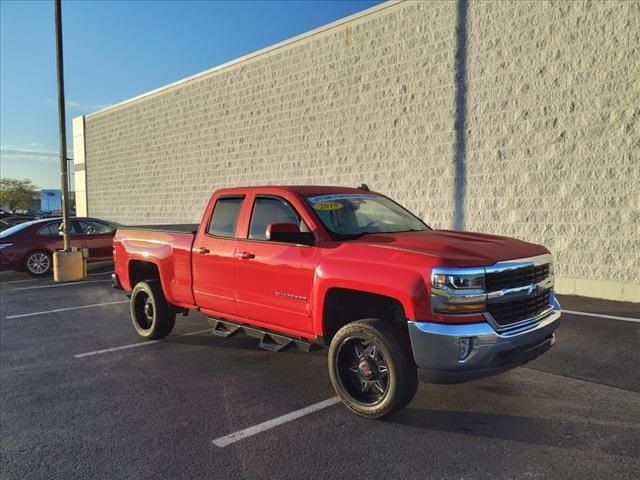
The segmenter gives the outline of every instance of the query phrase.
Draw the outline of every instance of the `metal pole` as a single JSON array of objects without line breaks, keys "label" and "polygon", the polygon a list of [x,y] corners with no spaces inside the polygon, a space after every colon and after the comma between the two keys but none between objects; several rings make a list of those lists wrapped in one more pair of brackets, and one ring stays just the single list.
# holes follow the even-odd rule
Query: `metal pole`
[{"label": "metal pole", "polygon": [[66,122],[64,90],[63,51],[61,8],[61,0],[54,0],[55,14],[56,44],[57,75],[58,95],[59,131],[62,198],[63,228],[64,249],[65,253],[71,251],[70,245],[69,210],[68,168],[66,141]]},{"label": "metal pole", "polygon": [[68,164],[67,162],[68,170],[68,183],[69,201],[68,206],[69,204],[69,210],[71,210],[71,195],[73,191],[72,184],[72,170],[71,166],[73,162],[73,158],[67,158]]}]

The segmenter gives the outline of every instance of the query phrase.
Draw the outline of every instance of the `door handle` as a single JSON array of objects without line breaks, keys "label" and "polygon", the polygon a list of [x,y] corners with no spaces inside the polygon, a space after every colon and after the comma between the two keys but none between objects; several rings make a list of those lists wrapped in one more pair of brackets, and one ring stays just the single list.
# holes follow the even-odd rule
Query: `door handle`
[{"label": "door handle", "polygon": [[251,259],[255,258],[255,254],[248,252],[244,251],[246,252],[237,252],[235,256],[240,259]]},{"label": "door handle", "polygon": [[200,247],[195,251],[200,254],[206,254],[210,253],[210,250],[208,248],[204,247]]}]

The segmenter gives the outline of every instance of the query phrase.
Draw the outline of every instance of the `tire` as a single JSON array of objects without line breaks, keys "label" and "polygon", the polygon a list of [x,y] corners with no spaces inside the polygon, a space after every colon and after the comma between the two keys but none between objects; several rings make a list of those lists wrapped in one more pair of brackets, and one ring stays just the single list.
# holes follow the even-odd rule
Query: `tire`
[{"label": "tire", "polygon": [[51,254],[49,252],[42,250],[38,250],[28,253],[24,260],[24,267],[26,272],[33,276],[37,277],[45,275],[52,271],[53,263]]},{"label": "tire", "polygon": [[153,340],[163,338],[170,334],[174,326],[176,314],[166,300],[159,282],[154,280],[137,283],[131,294],[130,309],[132,324],[138,335],[146,339]]},{"label": "tire", "polygon": [[366,319],[350,323],[341,328],[333,338],[329,349],[328,364],[331,381],[336,392],[346,406],[356,414],[368,418],[379,419],[398,411],[408,405],[415,395],[418,384],[417,370],[409,349],[406,348],[405,333],[388,321],[377,319]]}]

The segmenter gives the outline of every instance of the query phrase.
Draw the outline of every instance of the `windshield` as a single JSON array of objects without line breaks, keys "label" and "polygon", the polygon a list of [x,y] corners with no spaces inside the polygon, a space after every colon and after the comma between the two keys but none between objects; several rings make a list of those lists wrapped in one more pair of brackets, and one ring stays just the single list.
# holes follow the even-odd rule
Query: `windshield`
[{"label": "windshield", "polygon": [[429,230],[428,226],[412,214],[388,198],[378,195],[377,194],[337,194],[305,197],[307,202],[328,230],[338,239],[354,239],[369,233],[387,233]]},{"label": "windshield", "polygon": [[33,224],[32,222],[25,222],[23,223],[17,224],[0,232],[0,239],[3,239],[13,234],[25,229]]}]

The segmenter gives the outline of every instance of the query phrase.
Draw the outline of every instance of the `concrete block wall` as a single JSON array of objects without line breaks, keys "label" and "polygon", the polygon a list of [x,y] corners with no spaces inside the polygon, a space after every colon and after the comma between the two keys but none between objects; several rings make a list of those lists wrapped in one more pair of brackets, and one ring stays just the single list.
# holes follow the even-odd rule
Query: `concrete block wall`
[{"label": "concrete block wall", "polygon": [[562,2],[524,1],[428,2],[400,1],[382,5],[249,56],[87,116],[84,123],[87,205],[91,215],[128,223],[196,222],[212,190],[223,186],[269,184],[331,184],[355,186],[363,182],[401,202],[436,228],[454,228],[508,235],[546,245],[555,255],[559,292],[640,302],[640,2]]}]

